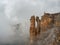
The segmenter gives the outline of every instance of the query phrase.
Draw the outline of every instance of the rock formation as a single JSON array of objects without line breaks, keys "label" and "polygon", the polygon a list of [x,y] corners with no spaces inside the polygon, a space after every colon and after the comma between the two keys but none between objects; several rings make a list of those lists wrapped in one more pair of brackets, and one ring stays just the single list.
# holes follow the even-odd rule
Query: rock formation
[{"label": "rock formation", "polygon": [[30,25],[30,36],[34,36],[35,34],[35,16],[32,16],[30,20],[31,24]]},{"label": "rock formation", "polygon": [[37,26],[36,28],[37,32],[37,36],[40,32],[40,20],[38,16],[36,18]]},{"label": "rock formation", "polygon": [[[37,38],[41,39],[42,37],[44,37],[44,32],[45,34],[48,32],[49,29],[49,32],[50,32],[51,29],[51,33],[49,33],[50,36],[52,34],[52,35],[55,35],[55,37],[53,42],[49,44],[49,45],[60,45],[60,13],[54,13],[54,14],[50,14],[50,13],[44,13],[44,15],[43,16],[41,16],[41,19],[39,19],[39,17],[37,16],[35,17],[35,16],[31,16],[31,19],[30,19],[30,42],[32,42],[33,43],[34,41],[33,40],[37,39]],[[50,39],[52,40],[52,37],[54,37],[52,36]],[[36,23],[37,23],[37,26],[36,26]],[[52,32],[55,32],[55,33],[52,33]],[[35,44],[32,44],[32,45],[35,45]],[[47,37],[49,37],[48,35]],[[37,43],[36,45],[38,45]],[[46,45],[48,45],[47,43]],[[42,38],[45,39],[45,38]],[[43,44],[40,44],[43,45]],[[46,33],[45,32],[46,32]],[[38,35],[39,35],[39,36]],[[37,36],[38,36],[38,37]],[[49,39],[49,38],[48,38]],[[36,41],[37,41],[37,40]],[[41,42],[41,41],[40,42]]]}]

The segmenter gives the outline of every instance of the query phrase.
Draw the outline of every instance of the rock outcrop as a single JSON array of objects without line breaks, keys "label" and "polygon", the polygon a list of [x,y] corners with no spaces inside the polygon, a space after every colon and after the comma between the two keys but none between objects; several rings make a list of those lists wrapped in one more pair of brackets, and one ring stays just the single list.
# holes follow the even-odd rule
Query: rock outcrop
[{"label": "rock outcrop", "polygon": [[[44,15],[43,16],[41,16],[41,19],[39,19],[39,17],[37,16],[35,17],[35,16],[31,16],[31,19],[30,19],[30,42],[31,42],[31,45],[35,45],[36,44],[36,45],[48,45],[49,44],[49,45],[60,45],[60,13],[54,13],[54,14],[50,14],[50,13],[44,13]],[[45,41],[46,42],[45,39],[47,40],[46,38],[48,38],[47,44],[45,43],[45,44],[43,44],[43,42],[42,42],[42,44],[40,43],[39,44],[37,43],[38,41],[41,42],[41,39],[42,39],[42,41]],[[48,43],[49,40],[51,40],[50,42],[50,44]],[[35,44],[33,44],[33,42],[36,42]],[[36,26],[36,23],[37,23],[37,26]],[[48,32],[50,32],[49,34]],[[54,39],[53,41],[52,39]],[[54,35],[55,35],[55,38]],[[42,39],[42,38],[44,38]],[[53,35],[53,36],[52,35]],[[45,37],[44,36],[45,36]],[[47,36],[47,37],[46,36]],[[52,37],[51,36],[52,36]],[[45,37],[46,37],[46,38]],[[54,38],[53,37],[54,37]],[[44,39],[44,40],[43,39]]]}]

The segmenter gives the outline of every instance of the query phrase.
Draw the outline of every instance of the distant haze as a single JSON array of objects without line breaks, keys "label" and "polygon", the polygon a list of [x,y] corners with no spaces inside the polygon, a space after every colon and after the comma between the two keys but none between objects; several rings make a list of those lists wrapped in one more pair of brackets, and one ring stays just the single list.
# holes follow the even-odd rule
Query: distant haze
[{"label": "distant haze", "polygon": [[[19,31],[20,29],[20,33],[19,34],[20,38],[19,39],[23,40],[23,39],[27,39],[27,36],[29,36],[29,21],[31,16],[34,15],[39,16],[41,19],[41,15],[42,16],[44,12],[55,13],[56,12],[60,12],[60,0],[0,0],[0,44],[1,42],[4,43],[9,43],[7,42],[11,43],[9,42],[15,42],[13,41],[17,38],[15,38],[16,34],[15,30],[16,26],[14,29],[14,25],[20,24],[18,25],[20,25]],[[21,34],[22,34],[22,35],[21,36]],[[24,38],[22,38],[22,37],[23,37]]]}]

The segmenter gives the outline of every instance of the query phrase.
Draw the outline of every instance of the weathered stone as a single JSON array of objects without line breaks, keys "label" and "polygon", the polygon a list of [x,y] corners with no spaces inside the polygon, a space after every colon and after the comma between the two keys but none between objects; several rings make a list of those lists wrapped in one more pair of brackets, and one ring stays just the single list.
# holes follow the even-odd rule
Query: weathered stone
[{"label": "weathered stone", "polygon": [[30,40],[32,40],[34,38],[35,34],[35,16],[32,16],[30,20]]},{"label": "weathered stone", "polygon": [[[48,13],[43,13],[45,14],[41,17],[41,21],[37,15],[36,19],[35,20],[35,16],[31,16],[30,23],[30,40],[32,40],[34,41],[30,41],[33,42],[35,41],[33,40],[35,40],[37,35],[39,35],[40,38],[40,33],[44,34],[43,33],[48,31],[49,30],[54,29],[55,31],[54,27],[55,28],[58,30],[54,33],[56,33],[56,37],[55,41],[54,41],[49,45],[60,45],[60,13],[56,13],[52,14]],[[36,28],[35,22],[37,22],[37,26]],[[43,37],[44,37],[45,36],[43,36]]]},{"label": "weathered stone", "polygon": [[41,33],[40,32],[40,20],[38,16],[36,17],[37,27],[37,34]]}]

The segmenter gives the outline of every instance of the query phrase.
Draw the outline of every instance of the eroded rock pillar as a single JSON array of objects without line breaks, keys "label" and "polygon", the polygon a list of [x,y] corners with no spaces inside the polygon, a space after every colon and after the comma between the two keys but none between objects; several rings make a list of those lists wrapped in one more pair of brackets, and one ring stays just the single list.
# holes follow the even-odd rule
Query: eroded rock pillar
[{"label": "eroded rock pillar", "polygon": [[37,27],[37,36],[40,32],[40,20],[38,16],[36,17]]},{"label": "eroded rock pillar", "polygon": [[35,16],[31,16],[30,23],[30,45],[32,43],[35,37]]}]

